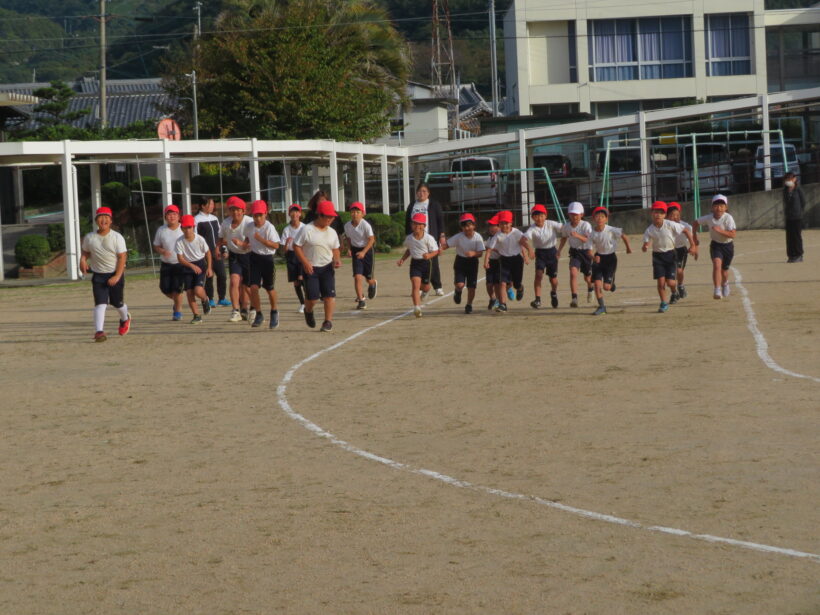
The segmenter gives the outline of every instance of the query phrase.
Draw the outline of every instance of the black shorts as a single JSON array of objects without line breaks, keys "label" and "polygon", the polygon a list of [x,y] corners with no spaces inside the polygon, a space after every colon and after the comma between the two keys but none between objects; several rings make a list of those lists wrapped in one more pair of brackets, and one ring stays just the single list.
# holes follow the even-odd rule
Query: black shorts
[{"label": "black shorts", "polygon": [[374,251],[372,248],[365,254],[364,258],[360,259],[357,256],[358,252],[362,251],[364,247],[359,247],[351,246],[353,276],[360,275],[364,276],[369,280],[373,278],[374,258]]},{"label": "black shorts", "polygon": [[196,274],[192,269],[183,265],[183,272],[182,276],[183,282],[183,288],[186,290],[191,290],[199,286],[204,286],[206,277],[207,267],[207,263],[205,259],[200,259],[202,260],[192,262],[192,264],[198,266],[200,269],[200,273]]},{"label": "black shorts", "polygon": [[293,250],[286,252],[287,279],[289,283],[295,282],[303,278],[303,269],[301,263]]},{"label": "black shorts", "polygon": [[498,259],[492,259],[492,257],[489,261],[489,267],[486,271],[486,284],[500,284],[500,263]]},{"label": "black shorts", "polygon": [[108,286],[108,281],[115,273],[96,273],[94,272],[92,276],[92,288],[95,305],[105,305],[110,304],[116,308],[122,307],[124,299],[124,290],[125,276],[123,275],[115,286]]},{"label": "black shorts", "polygon": [[592,270],[591,268],[593,281],[597,280],[601,280],[606,284],[612,284],[614,280],[615,274],[617,267],[617,255],[614,253],[610,254],[597,255],[600,262],[596,263],[593,259]]},{"label": "black shorts", "polygon": [[250,269],[248,286],[260,286],[268,291],[273,290],[275,285],[275,277],[274,255],[268,255],[258,254],[251,252],[249,255],[249,263]]},{"label": "black shorts", "polygon": [[539,248],[535,250],[535,267],[537,271],[545,271],[550,279],[553,279],[557,277],[558,260],[557,257],[557,249],[554,247],[550,248]]},{"label": "black shorts", "polygon": [[456,255],[454,262],[454,284],[464,283],[467,288],[476,288],[478,275],[479,261],[479,257],[465,257]]},{"label": "black shorts", "polygon": [[499,275],[501,283],[511,284],[517,289],[521,287],[523,282],[523,273],[524,263],[522,255],[506,256],[501,255],[499,258]]},{"label": "black shorts", "polygon": [[663,252],[652,252],[653,275],[653,279],[665,278],[669,280],[675,280],[677,266],[675,258],[675,249]]},{"label": "black shorts", "polygon": [[159,287],[162,293],[167,295],[174,293],[178,293],[182,291],[184,282],[184,266],[178,263],[168,263],[162,262],[160,269]]},{"label": "black shorts", "polygon": [[688,258],[688,247],[679,247],[675,249],[675,256],[678,269],[684,269],[686,266]]},{"label": "black shorts", "polygon": [[569,264],[570,268],[578,268],[584,276],[590,275],[592,260],[588,250],[575,248],[569,248]]},{"label": "black shorts", "polygon": [[423,285],[430,284],[432,269],[432,260],[418,259],[411,259],[409,271],[409,277],[420,277]]},{"label": "black shorts", "polygon": [[314,267],[313,274],[305,274],[304,279],[304,283],[306,294],[306,298],[311,301],[315,300],[335,297],[335,272],[333,262],[321,267]]},{"label": "black shorts", "polygon": [[248,253],[242,254],[231,252],[229,254],[229,271],[230,275],[237,275],[241,276],[242,285],[249,285],[250,273],[250,262]]},{"label": "black shorts", "polygon": [[722,243],[712,241],[710,245],[710,255],[712,259],[720,258],[722,261],[722,270],[727,270],[730,268],[734,255],[734,242]]}]

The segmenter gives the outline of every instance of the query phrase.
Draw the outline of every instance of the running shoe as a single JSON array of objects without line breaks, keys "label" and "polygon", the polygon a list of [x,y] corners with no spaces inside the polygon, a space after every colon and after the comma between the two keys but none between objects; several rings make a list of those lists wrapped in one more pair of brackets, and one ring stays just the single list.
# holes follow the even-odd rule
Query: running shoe
[{"label": "running shoe", "polygon": [[[685,286],[681,285],[678,286],[678,292],[680,299],[683,299],[687,297],[687,292]],[[613,290],[614,292],[614,287]]]},{"label": "running shoe", "polygon": [[495,312],[499,313],[503,312],[507,312],[507,305],[504,303],[497,303],[494,308]]},{"label": "running shoe", "polygon": [[359,310],[366,310],[367,308],[366,301],[363,299],[359,299],[358,301],[357,299],[357,304],[356,309]]},{"label": "running shoe", "polygon": [[298,311],[299,313],[303,314],[305,310],[305,308],[304,304],[300,304]]},{"label": "running shoe", "polygon": [[422,291],[424,290],[420,291],[420,297],[422,300],[425,299],[428,293],[427,291]]},{"label": "running shoe", "polygon": [[456,289],[453,295],[453,299],[455,304],[460,304],[462,299],[462,290]]},{"label": "running shoe", "polygon": [[257,312],[254,308],[250,308],[247,313],[246,320],[248,320],[251,325],[254,321],[256,317]]},{"label": "running shoe", "polygon": [[551,304],[552,308],[557,308],[558,306],[558,299],[556,294],[551,294]]},{"label": "running shoe", "polygon": [[368,293],[367,298],[371,300],[377,297],[377,282],[374,281],[373,283],[368,286]]},{"label": "running shoe", "polygon": [[524,294],[524,288],[523,286],[519,288],[518,287],[516,294],[516,300],[520,302],[523,298]]},{"label": "running shoe", "polygon": [[669,304],[665,302],[661,302],[659,305],[658,312],[661,313],[667,312],[669,308]]},{"label": "running shoe", "polygon": [[435,289],[435,295],[438,296],[444,296],[445,293],[444,292],[442,288],[439,288]]},{"label": "running shoe", "polygon": [[314,313],[312,312],[305,311],[304,314],[305,320],[307,325],[311,328],[315,328],[316,324]]},{"label": "running shoe", "polygon": [[541,306],[541,301],[540,297],[536,297],[533,301],[530,302],[531,307],[535,309],[539,309]]},{"label": "running shoe", "polygon": [[213,299],[210,299],[209,302],[209,306],[212,307],[216,307],[217,304],[216,303]]},{"label": "running shoe", "polygon": [[181,312],[173,311],[172,314],[172,320],[175,321],[180,321],[182,318],[182,314]]},{"label": "running shoe", "polygon": [[197,314],[195,314],[190,322],[190,324],[195,325],[202,324],[203,321],[201,315]]},{"label": "running shoe", "polygon": [[599,306],[593,313],[594,316],[605,315],[607,312],[605,307],[603,306]]},{"label": "running shoe", "polygon": [[516,295],[514,289],[510,287],[510,288],[507,289],[507,296],[510,301],[515,300]]},{"label": "running shoe", "polygon": [[331,332],[333,328],[333,325],[331,321],[327,320],[325,320],[322,325],[320,329],[321,332]]},{"label": "running shoe", "polygon": [[670,304],[674,304],[678,302],[679,298],[679,296],[677,292],[673,292],[670,297],[670,301],[669,302]]},{"label": "running shoe", "polygon": [[251,326],[255,328],[261,327],[264,321],[264,317],[262,312],[260,311],[261,312],[256,312]]},{"label": "running shoe", "polygon": [[493,310],[493,309],[495,306],[496,300],[493,298],[489,299],[487,310]]},{"label": "running shoe", "polygon": [[229,319],[229,322],[240,322],[242,319],[242,317],[239,310],[235,309],[233,309],[231,315]]},{"label": "running shoe", "polygon": [[473,311],[472,305],[470,304],[466,304],[464,310],[465,314],[471,314]]},{"label": "running shoe", "polygon": [[131,314],[127,313],[126,321],[120,320],[119,325],[118,332],[120,336],[126,335],[130,331],[131,321]]},{"label": "running shoe", "polygon": [[729,297],[731,291],[730,286],[728,283],[722,285],[721,289],[722,291],[722,295],[724,298]]},{"label": "running shoe", "polygon": [[422,316],[422,311],[421,307],[416,305],[413,309],[413,313],[416,318],[421,318]]},{"label": "running shoe", "polygon": [[94,336],[94,342],[103,342],[107,340],[107,337],[104,331],[97,331]]},{"label": "running shoe", "polygon": [[206,301],[202,301],[202,306],[204,315],[209,315],[211,311],[211,306],[210,302]]},{"label": "running shoe", "polygon": [[577,308],[578,306],[578,301],[577,297],[573,297],[570,303],[570,307],[573,308]]},{"label": "running shoe", "polygon": [[595,290],[591,287],[588,287],[587,292],[587,300],[586,298],[587,303],[590,303],[592,300],[593,294],[593,290]]},{"label": "running shoe", "polygon": [[714,300],[718,300],[722,299],[722,293],[720,288],[715,288],[713,296]]},{"label": "running shoe", "polygon": [[278,328],[279,324],[279,319],[278,310],[270,310],[270,316],[269,329],[274,329]]},{"label": "running shoe", "polygon": [[233,305],[232,304],[228,299],[222,298],[224,299],[220,299],[217,303],[218,306],[222,306],[224,307]]}]

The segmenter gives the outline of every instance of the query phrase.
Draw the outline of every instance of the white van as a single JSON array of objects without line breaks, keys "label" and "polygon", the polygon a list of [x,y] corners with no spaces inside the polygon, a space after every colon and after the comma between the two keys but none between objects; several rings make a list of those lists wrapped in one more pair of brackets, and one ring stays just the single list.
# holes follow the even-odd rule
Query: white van
[{"label": "white van", "polygon": [[501,201],[500,197],[501,191],[500,187],[499,164],[495,158],[483,156],[457,158],[451,162],[450,191],[450,202],[453,204],[482,205],[486,204],[499,205]]},{"label": "white van", "polygon": [[[770,173],[772,178],[782,178],[784,174],[783,153],[783,149],[779,143],[770,145],[770,160],[768,165],[765,160],[763,146],[758,146],[755,155],[755,178],[760,179],[764,178],[764,170],[766,166],[770,167]],[[795,146],[787,143],[785,146],[786,160],[788,164],[788,171],[794,173],[799,179],[800,175],[800,167]]]}]

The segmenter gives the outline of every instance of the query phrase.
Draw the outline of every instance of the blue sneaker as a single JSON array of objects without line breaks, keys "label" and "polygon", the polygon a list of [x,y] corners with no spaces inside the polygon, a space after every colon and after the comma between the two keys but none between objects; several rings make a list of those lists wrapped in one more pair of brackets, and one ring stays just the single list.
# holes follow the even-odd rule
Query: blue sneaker
[{"label": "blue sneaker", "polygon": [[516,299],[516,297],[515,290],[512,288],[508,288],[507,291],[507,295],[509,300],[512,301]]},{"label": "blue sneaker", "polygon": [[210,307],[216,307],[216,302],[212,299],[210,299],[209,302]]},{"label": "blue sneaker", "polygon": [[183,313],[174,311],[172,316],[172,320],[175,321],[180,321],[182,318],[182,314]]},{"label": "blue sneaker", "polygon": [[661,313],[667,312],[669,308],[669,304],[665,302],[661,302],[658,309],[658,312]]},{"label": "blue sneaker", "polygon": [[222,299],[218,301],[217,305],[222,306],[230,306],[232,305],[230,301],[227,299]]}]

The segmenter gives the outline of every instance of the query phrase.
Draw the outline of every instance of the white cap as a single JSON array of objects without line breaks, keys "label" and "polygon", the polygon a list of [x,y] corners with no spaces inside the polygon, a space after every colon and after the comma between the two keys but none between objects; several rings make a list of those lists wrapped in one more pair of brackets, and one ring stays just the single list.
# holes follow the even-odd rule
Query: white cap
[{"label": "white cap", "polygon": [[568,214],[579,214],[584,215],[584,209],[583,205],[579,202],[575,201],[570,203],[568,207]]},{"label": "white cap", "polygon": [[716,194],[712,199],[712,204],[716,203],[721,201],[728,205],[728,198],[722,194]]}]

